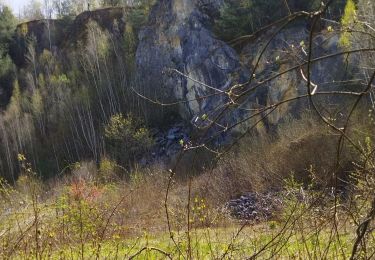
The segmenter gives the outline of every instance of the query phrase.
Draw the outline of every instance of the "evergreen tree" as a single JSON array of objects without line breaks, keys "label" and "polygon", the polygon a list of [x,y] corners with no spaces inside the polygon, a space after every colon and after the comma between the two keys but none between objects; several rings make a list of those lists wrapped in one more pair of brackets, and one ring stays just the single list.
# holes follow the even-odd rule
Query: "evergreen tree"
[{"label": "evergreen tree", "polygon": [[[262,0],[225,0],[224,6],[221,10],[220,18],[216,22],[216,32],[218,36],[225,40],[231,40],[237,37],[253,33],[262,27],[286,16],[290,13],[301,11],[311,11],[319,9],[321,2],[320,0],[289,0],[285,1],[275,0],[266,1]],[[330,4],[327,16],[331,19],[337,19],[342,14],[342,10],[347,0],[337,0]]]},{"label": "evergreen tree", "polygon": [[16,24],[16,20],[12,13],[10,8],[0,3],[0,106],[4,105],[10,97],[11,87],[13,79],[13,64],[8,54],[9,50],[9,46],[11,42],[14,29]]},{"label": "evergreen tree", "polygon": [[216,24],[216,30],[220,37],[226,40],[229,40],[239,36],[249,34],[255,31],[260,27],[275,20],[280,18],[287,13],[286,7],[283,3],[283,1],[279,1],[271,0],[273,1],[253,0],[239,0],[237,1],[227,0],[221,11],[221,15]]},{"label": "evergreen tree", "polygon": [[0,2],[0,48],[3,48],[3,50],[7,48],[10,41],[16,24],[16,20],[12,13],[10,8],[8,6],[2,5]]}]

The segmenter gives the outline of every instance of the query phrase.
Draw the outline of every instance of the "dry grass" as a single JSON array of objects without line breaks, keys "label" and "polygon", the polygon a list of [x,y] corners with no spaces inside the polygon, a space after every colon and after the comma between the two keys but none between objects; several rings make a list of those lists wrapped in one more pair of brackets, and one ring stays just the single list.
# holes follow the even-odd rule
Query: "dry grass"
[{"label": "dry grass", "polygon": [[[251,136],[241,143],[239,149],[226,156],[211,170],[204,169],[204,162],[194,170],[189,198],[189,179],[183,174],[174,176],[168,200],[169,223],[177,245],[170,240],[164,205],[169,173],[161,166],[145,169],[138,168],[126,173],[112,162],[108,161],[98,166],[92,162],[83,162],[72,165],[70,173],[45,183],[38,180],[33,174],[23,173],[14,187],[1,183],[0,234],[1,258],[23,257],[41,259],[56,257],[61,253],[64,257],[83,258],[111,255],[114,251],[128,257],[145,247],[145,256],[160,257],[160,252],[151,252],[154,246],[179,258],[183,254],[191,254],[197,257],[219,257],[225,254],[232,257],[244,257],[256,253],[267,245],[264,256],[303,257],[316,256],[348,257],[355,237],[355,228],[369,211],[371,195],[366,183],[361,181],[361,171],[355,173],[358,184],[351,184],[353,199],[341,202],[341,208],[337,210],[334,198],[319,192],[322,184],[328,185],[335,160],[337,138],[326,128],[317,123],[312,117],[306,116],[299,120],[287,120],[277,131],[274,137]],[[261,224],[262,235],[258,235],[255,230],[259,225],[245,225],[253,231],[235,235],[242,223],[231,219],[222,212],[223,203],[248,191],[259,192],[286,189],[287,193],[279,193],[285,202],[274,221]],[[340,224],[333,229],[332,215],[336,216]],[[347,152],[342,161],[349,161],[354,154]],[[200,158],[198,153],[189,157],[193,160]],[[272,243],[268,245],[278,233],[282,234]],[[303,246],[298,246],[296,242],[303,240]],[[369,235],[368,245],[374,242]],[[187,158],[183,165],[190,165]],[[356,214],[350,213],[354,207]],[[203,173],[198,175],[199,168]],[[290,183],[292,172],[294,177]],[[226,238],[220,240],[219,235]]]},{"label": "dry grass", "polygon": [[[266,192],[271,190],[280,191],[285,185],[285,180],[293,176],[297,181],[308,185],[313,181],[315,185],[322,187],[332,187],[334,179],[332,174],[336,168],[337,144],[338,136],[312,116],[308,114],[304,114],[301,119],[286,119],[278,128],[273,136],[251,135],[242,140],[236,150],[223,156],[217,166],[213,169],[204,173],[195,179],[194,184],[199,194],[205,194],[210,201],[221,203],[247,192]],[[340,179],[347,179],[348,173],[353,169],[351,162],[355,160],[355,155],[349,146],[341,156]]]}]

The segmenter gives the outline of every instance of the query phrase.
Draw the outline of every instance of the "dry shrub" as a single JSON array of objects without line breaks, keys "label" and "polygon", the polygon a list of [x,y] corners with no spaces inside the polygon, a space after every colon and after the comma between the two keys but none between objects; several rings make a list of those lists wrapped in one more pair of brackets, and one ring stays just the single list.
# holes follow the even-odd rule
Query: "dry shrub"
[{"label": "dry shrub", "polygon": [[104,220],[110,218],[110,226],[106,232],[108,236],[114,233],[122,237],[141,235],[143,231],[151,231],[151,229],[162,229],[165,222],[164,217],[164,204],[165,188],[167,185],[167,177],[166,173],[161,166],[157,165],[150,169],[136,167],[126,178],[120,180],[117,176],[112,182],[108,179],[101,181],[103,177],[103,165],[99,163],[99,171],[93,163],[79,163],[80,167],[74,171],[68,182],[65,182],[64,186],[75,187],[83,181],[101,190],[101,198],[93,202],[97,208],[101,208],[103,212],[102,216]]},{"label": "dry shrub", "polygon": [[333,135],[330,129],[319,122],[314,118],[308,115],[304,115],[301,119],[297,120],[293,119],[288,119],[278,127],[277,132],[275,137],[248,138],[239,149],[238,158],[236,162],[237,170],[243,172],[251,181],[250,189],[254,191],[258,191],[262,192],[271,189],[280,189],[284,184],[284,179],[289,177],[293,174],[296,179],[305,183],[310,181],[312,167],[317,173],[317,177],[323,183],[327,183],[335,166],[337,140],[337,136]]},{"label": "dry shrub", "polygon": [[[168,180],[167,178],[166,171],[163,171],[161,167],[157,166],[151,169],[144,169],[140,172],[132,173],[132,178],[130,182],[124,183],[124,189],[132,190],[128,196],[128,197],[122,206],[126,212],[127,223],[133,228],[135,232],[139,232],[143,230],[158,229],[163,229],[165,224],[164,205],[165,189]],[[137,178],[133,176],[137,174]]]},{"label": "dry shrub", "polygon": [[214,160],[214,154],[210,152],[204,148],[195,148],[197,149],[186,150],[181,156],[177,155],[176,157],[172,159],[170,164],[171,168],[175,168],[175,171],[178,179],[185,180],[191,177],[200,175],[208,169],[212,167]]},{"label": "dry shrub", "polygon": [[221,162],[214,170],[208,171],[194,179],[193,184],[194,193],[205,198],[210,204],[215,205],[225,202],[231,198],[236,196],[240,194],[245,191],[249,191],[249,187],[251,179],[246,175],[236,169],[234,157],[233,155],[228,155],[232,158],[228,158]]},{"label": "dry shrub", "polygon": [[[266,192],[270,190],[281,190],[285,184],[284,180],[293,175],[297,181],[308,185],[314,177],[314,183],[324,186],[333,184],[333,173],[336,168],[337,145],[339,136],[334,134],[330,128],[324,125],[316,118],[309,114],[305,114],[299,119],[287,118],[283,123],[279,125],[274,135],[265,136],[258,134],[251,135],[242,140],[237,150],[230,154],[226,154],[216,168],[201,175],[195,181],[195,185],[198,194],[204,194],[209,201],[217,204],[222,203],[245,192]],[[352,157],[349,146],[344,148],[345,153],[341,155],[342,175],[350,168]]]}]

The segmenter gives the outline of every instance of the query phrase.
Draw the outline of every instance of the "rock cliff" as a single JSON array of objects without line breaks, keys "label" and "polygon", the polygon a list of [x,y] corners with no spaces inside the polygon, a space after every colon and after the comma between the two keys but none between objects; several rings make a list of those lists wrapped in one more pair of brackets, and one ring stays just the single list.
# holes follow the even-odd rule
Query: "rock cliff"
[{"label": "rock cliff", "polygon": [[[306,93],[306,84],[303,73],[300,69],[295,69],[261,86],[228,109],[225,105],[231,101],[225,92],[236,84],[245,82],[250,78],[259,55],[263,53],[252,81],[248,88],[267,78],[306,60],[306,45],[308,38],[308,23],[302,22],[292,24],[282,31],[277,33],[264,52],[265,43],[275,34],[276,28],[271,28],[258,36],[236,48],[221,40],[215,35],[212,28],[223,4],[224,0],[160,0],[153,6],[146,25],[139,31],[135,59],[144,94],[162,102],[179,102],[177,112],[185,120],[197,125],[204,125],[217,115],[223,113],[223,116],[219,124],[222,129],[248,117],[251,109],[258,109],[282,100]],[[116,30],[124,33],[128,21],[127,8],[108,8],[82,13],[70,22],[58,20],[43,20],[20,24],[17,28],[12,54],[14,62],[21,68],[25,63],[26,43],[31,35],[35,36],[38,54],[44,49],[55,51],[61,51],[85,39],[85,26],[92,20],[98,23],[102,29],[112,33]],[[315,63],[312,68],[312,79],[315,85],[324,83],[324,89],[332,87],[327,82],[341,79],[345,76],[340,73],[343,62],[342,57]],[[316,33],[314,40],[314,56],[338,52],[338,35],[324,30],[323,24],[323,30]],[[278,108],[268,119],[267,124],[276,124],[289,113],[297,111],[303,103],[296,102]],[[235,128],[242,132],[247,128],[246,124]]]},{"label": "rock cliff", "polygon": [[[139,72],[146,77],[145,83],[151,88],[157,86],[162,90],[161,99],[169,101],[190,101],[179,106],[179,113],[185,119],[190,120],[200,113],[214,109],[218,102],[224,102],[219,96],[213,98],[199,99],[204,96],[209,95],[224,89],[231,84],[232,75],[240,69],[239,57],[233,49],[215,37],[210,29],[213,19],[213,15],[217,13],[218,3],[209,3],[204,5],[199,1],[162,0],[158,2],[150,16],[149,25],[140,32],[136,58]],[[185,75],[185,76],[169,70],[174,68]]]},{"label": "rock cliff", "polygon": [[[235,84],[245,82],[250,78],[258,57],[266,43],[276,32],[276,28],[271,28],[250,41],[235,49],[231,46],[217,38],[213,32],[212,25],[224,1],[216,1],[172,0],[163,0],[158,2],[151,13],[149,23],[139,34],[139,43],[136,56],[138,67],[147,89],[157,88],[159,99],[166,101],[180,101],[179,112],[182,117],[194,123],[204,124],[201,119],[208,117],[215,118],[215,115],[225,112],[220,122],[223,126],[222,129],[249,116],[249,110],[264,107],[285,99],[296,97],[297,95],[306,93],[306,83],[300,70],[297,69],[283,75],[259,88],[254,92],[248,95],[235,106],[226,109],[224,105],[229,102],[228,95],[222,93]],[[306,45],[309,35],[307,22],[298,22],[277,33],[263,54],[255,73],[255,78],[248,88],[267,78],[306,60]],[[343,63],[342,58],[336,58],[331,60],[315,63],[312,68],[312,79],[317,85],[325,82],[324,90],[330,87],[326,83],[333,80],[342,78],[339,71]],[[314,40],[314,57],[325,54],[333,53],[338,51],[338,35],[324,30],[325,25],[321,24]],[[268,118],[268,124],[276,124],[285,116],[298,110],[304,102],[296,102],[280,107]],[[242,132],[247,128],[246,124],[235,128]]]}]

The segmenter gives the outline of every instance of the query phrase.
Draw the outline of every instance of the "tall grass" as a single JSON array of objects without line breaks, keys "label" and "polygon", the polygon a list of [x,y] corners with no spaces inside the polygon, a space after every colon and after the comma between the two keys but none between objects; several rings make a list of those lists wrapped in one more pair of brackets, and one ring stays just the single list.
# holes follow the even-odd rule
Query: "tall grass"
[{"label": "tall grass", "polygon": [[[347,158],[357,160],[346,172],[348,177],[339,190],[326,181],[326,175],[330,173],[335,144],[328,141],[332,137],[329,131],[315,123],[314,118],[306,115],[299,120],[287,120],[278,130],[273,138],[257,136],[257,140],[249,138],[234,154],[229,155],[211,170],[206,170],[192,179],[178,178],[173,181],[168,202],[169,222],[165,217],[165,190],[168,180],[166,172],[160,165],[150,169],[140,168],[129,173],[130,178],[121,178],[115,168],[101,165],[97,167],[95,163],[83,162],[72,165],[68,174],[43,183],[34,172],[31,165],[23,155],[19,156],[22,173],[15,186],[8,185],[5,181],[1,181],[0,241],[2,258],[19,258],[48,259],[52,258],[95,259],[109,258],[118,259],[137,257],[141,259],[158,258],[192,258],[196,259],[247,258],[281,258],[344,259],[350,257],[359,235],[368,219],[367,228],[357,244],[355,256],[370,259],[374,252],[374,238],[372,208],[374,185],[374,161],[370,154],[373,149],[373,138],[368,136],[362,142],[370,158],[356,157],[350,152]],[[246,192],[274,191],[281,204],[268,220],[237,220],[229,216],[223,206],[225,202]],[[107,176],[112,178],[103,178],[103,170]],[[366,169],[360,167],[365,161]],[[168,233],[169,224],[172,233]]]}]

